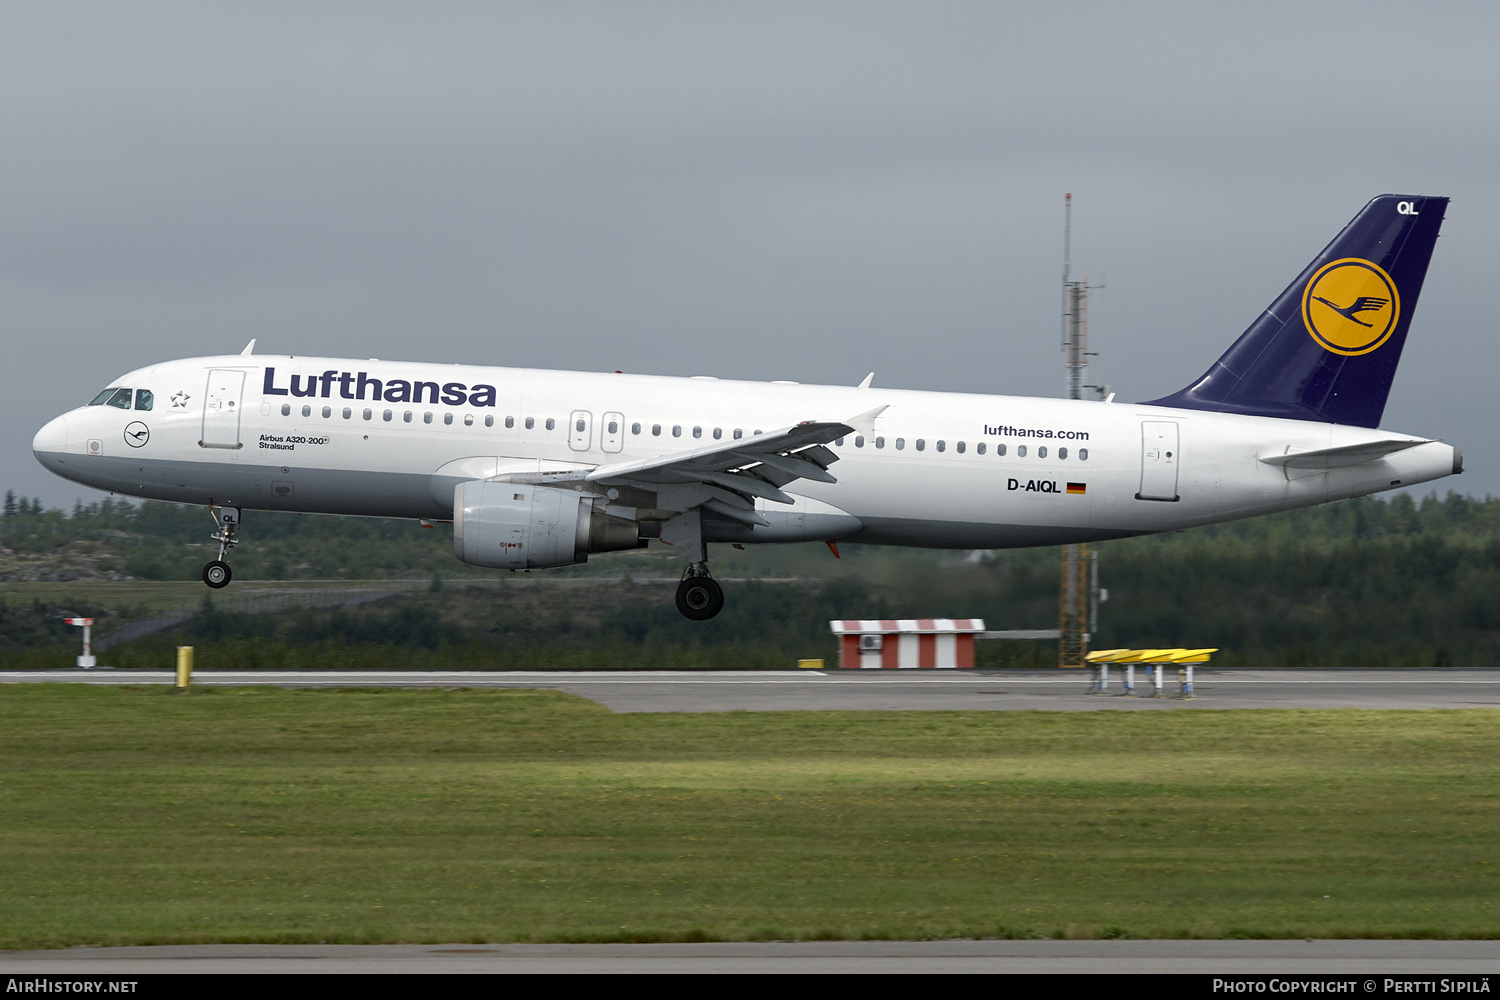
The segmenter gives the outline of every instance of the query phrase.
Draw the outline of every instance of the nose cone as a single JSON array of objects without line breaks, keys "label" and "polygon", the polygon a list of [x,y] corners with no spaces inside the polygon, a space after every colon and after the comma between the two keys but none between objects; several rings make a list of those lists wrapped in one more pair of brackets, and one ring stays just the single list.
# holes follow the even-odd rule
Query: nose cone
[{"label": "nose cone", "polygon": [[38,431],[33,440],[33,451],[38,460],[47,466],[49,456],[60,456],[66,453],[68,440],[68,425],[66,416],[59,416],[48,423]]}]

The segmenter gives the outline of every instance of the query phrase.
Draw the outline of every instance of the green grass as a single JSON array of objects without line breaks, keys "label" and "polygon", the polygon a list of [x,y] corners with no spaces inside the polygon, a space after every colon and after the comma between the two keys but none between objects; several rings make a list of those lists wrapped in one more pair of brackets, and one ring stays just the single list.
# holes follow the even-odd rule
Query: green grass
[{"label": "green grass", "polygon": [[1133,713],[769,713],[614,715],[586,700],[547,691],[301,691],[201,688],[187,697],[161,689],[7,684],[0,702],[0,948],[176,942],[603,941],[984,936],[1155,937],[1500,937],[1495,843],[1500,842],[1500,716],[1495,712],[1276,711]]},{"label": "green grass", "polygon": [[387,581],[332,580],[298,581],[241,581],[237,579],[232,589],[216,592],[209,591],[200,580],[186,581],[104,581],[30,582],[0,581],[0,600],[14,606],[39,601],[49,605],[84,604],[128,612],[135,617],[167,611],[198,608],[205,594],[220,601],[295,592],[344,591],[359,588],[377,588],[394,586]]}]

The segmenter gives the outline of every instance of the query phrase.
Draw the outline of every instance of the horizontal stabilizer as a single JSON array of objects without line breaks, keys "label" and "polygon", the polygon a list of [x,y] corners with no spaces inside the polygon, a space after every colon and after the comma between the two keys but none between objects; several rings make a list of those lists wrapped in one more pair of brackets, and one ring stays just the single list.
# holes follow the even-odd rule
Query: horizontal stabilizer
[{"label": "horizontal stabilizer", "polygon": [[1424,439],[1390,439],[1262,457],[1258,460],[1265,464],[1287,468],[1326,469],[1354,466],[1377,460],[1393,453],[1431,442]]}]

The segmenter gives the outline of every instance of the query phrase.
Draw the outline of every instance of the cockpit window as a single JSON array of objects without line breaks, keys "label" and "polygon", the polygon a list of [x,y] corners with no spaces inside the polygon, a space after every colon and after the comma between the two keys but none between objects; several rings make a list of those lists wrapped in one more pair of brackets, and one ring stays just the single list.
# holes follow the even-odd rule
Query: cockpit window
[{"label": "cockpit window", "polygon": [[110,388],[103,391],[87,405],[107,405],[126,410],[131,409],[133,395],[136,410],[151,411],[154,400],[153,393],[148,390],[133,390],[129,388]]}]

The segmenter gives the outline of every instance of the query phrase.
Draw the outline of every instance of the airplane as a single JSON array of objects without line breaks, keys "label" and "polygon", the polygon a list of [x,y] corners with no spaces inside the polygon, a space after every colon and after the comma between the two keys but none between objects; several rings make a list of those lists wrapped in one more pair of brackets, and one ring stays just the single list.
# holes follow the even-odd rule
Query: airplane
[{"label": "airplane", "polygon": [[724,605],[724,592],[708,571],[708,545],[819,541],[983,550],[1087,542],[1188,528],[1411,486],[1464,471],[1460,450],[1441,441],[1386,431],[1378,427],[1446,208],[1448,198],[1388,194],[1373,198],[1200,378],[1176,393],[1139,403],[1018,397],[878,388],[868,376],[856,387],[253,354],[254,339],[242,353],[165,362],[128,372],[82,406],[51,420],[34,436],[33,453],[47,469],[74,482],[119,494],[208,507],[217,525],[218,556],[202,568],[208,587],[225,587],[244,509],[420,519],[427,525],[451,522],[455,556],[467,564],[517,571],[578,564],[595,554],[668,544],[686,563],[675,603],[689,620],[712,619]]}]

